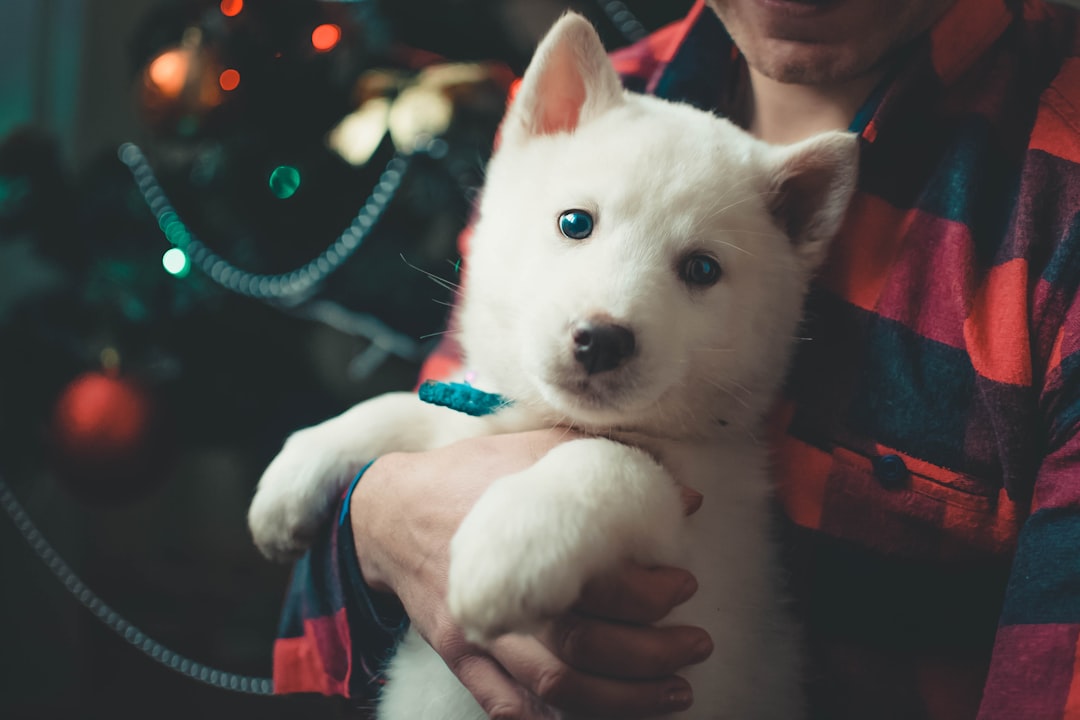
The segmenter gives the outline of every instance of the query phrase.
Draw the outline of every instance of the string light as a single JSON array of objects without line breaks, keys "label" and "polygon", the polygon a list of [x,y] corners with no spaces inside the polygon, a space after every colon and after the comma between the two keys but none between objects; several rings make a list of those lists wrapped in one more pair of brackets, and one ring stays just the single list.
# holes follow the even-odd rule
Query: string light
[{"label": "string light", "polygon": [[341,36],[341,31],[340,27],[334,24],[323,24],[318,26],[313,30],[311,38],[313,47],[319,52],[327,52],[333,49],[339,43]]},{"label": "string light", "polygon": [[162,264],[165,270],[170,274],[176,277],[182,278],[187,276],[190,272],[191,266],[189,259],[186,253],[178,247],[172,247],[163,254],[162,260]]},{"label": "string light", "polygon": [[219,77],[219,86],[225,91],[231,91],[236,89],[240,83],[240,73],[236,70],[230,68],[223,71]]},{"label": "string light", "polygon": [[283,200],[291,197],[296,193],[299,188],[301,180],[300,172],[296,168],[282,165],[275,168],[271,173],[269,179],[269,186],[273,194],[278,198]]},{"label": "string light", "polygon": [[127,621],[108,605],[87,586],[55,550],[33,523],[4,480],[0,476],[0,505],[37,556],[80,603],[114,632],[154,661],[198,681],[223,689],[264,696],[273,694],[273,679],[240,675],[214,669],[171,651]]},{"label": "string light", "polygon": [[[155,177],[144,154],[135,144],[125,142],[118,150],[119,159],[129,168],[146,203],[155,216],[159,226],[171,245],[184,251],[189,262],[223,287],[238,294],[271,303],[295,305],[307,299],[326,279],[347,261],[366,239],[393,199],[402,181],[411,156],[399,152],[388,163],[377,184],[349,227],[318,256],[306,264],[290,272],[273,275],[254,274],[236,267],[208,248],[194,236],[180,219]],[[446,142],[436,138],[428,145],[413,152],[442,157],[446,150]]]},{"label": "string light", "polygon": [[630,42],[636,42],[644,38],[649,33],[624,3],[618,0],[598,0],[598,3],[622,35]]},{"label": "string light", "polygon": [[243,0],[222,0],[220,4],[220,9],[223,15],[227,17],[234,17],[242,11],[244,4]]}]

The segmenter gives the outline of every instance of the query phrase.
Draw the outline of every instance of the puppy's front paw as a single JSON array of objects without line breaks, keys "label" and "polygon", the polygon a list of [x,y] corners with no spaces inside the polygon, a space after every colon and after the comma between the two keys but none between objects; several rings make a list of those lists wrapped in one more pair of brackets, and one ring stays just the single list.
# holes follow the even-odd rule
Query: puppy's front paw
[{"label": "puppy's front paw", "polygon": [[289,438],[282,450],[264,472],[248,513],[248,523],[256,547],[269,559],[281,561],[295,559],[309,547],[332,508],[340,491],[358,470],[340,453],[309,436],[308,431],[300,431]]},{"label": "puppy's front paw", "polygon": [[448,603],[451,616],[472,642],[485,643],[509,632],[531,632],[546,620],[568,609],[578,598],[598,548],[589,546],[584,534],[557,509],[516,497],[503,486],[495,485],[487,492],[465,519],[452,540],[448,587]]}]

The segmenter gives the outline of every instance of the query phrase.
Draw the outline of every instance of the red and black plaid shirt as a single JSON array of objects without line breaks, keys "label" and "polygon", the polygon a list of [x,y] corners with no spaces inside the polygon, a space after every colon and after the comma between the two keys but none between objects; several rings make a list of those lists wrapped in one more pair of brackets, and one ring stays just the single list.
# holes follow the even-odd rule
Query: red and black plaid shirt
[{"label": "red and black plaid shirt", "polygon": [[[830,260],[808,304],[805,333],[783,405],[775,419],[782,530],[795,606],[807,631],[812,717],[824,720],[1080,719],[1080,141],[1080,27],[1075,12],[1033,1],[958,0],[932,30],[909,49],[900,69],[873,94],[852,124],[862,143],[859,189]],[[347,516],[298,567],[274,657],[278,692],[312,691],[370,698],[402,618],[395,602],[367,596],[359,579]],[[723,113],[743,61],[716,17],[699,1],[686,19],[613,56],[627,87]],[[443,376],[458,365],[451,347],[430,359],[426,375]]]}]

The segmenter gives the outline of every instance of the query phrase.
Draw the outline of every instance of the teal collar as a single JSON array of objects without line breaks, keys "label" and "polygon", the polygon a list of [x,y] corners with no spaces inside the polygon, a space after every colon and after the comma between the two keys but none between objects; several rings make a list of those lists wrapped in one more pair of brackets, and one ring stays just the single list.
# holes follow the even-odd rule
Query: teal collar
[{"label": "teal collar", "polygon": [[444,383],[430,380],[423,383],[418,390],[419,397],[423,402],[449,408],[473,416],[479,417],[489,415],[513,404],[513,402],[498,394],[484,392],[467,383]]}]

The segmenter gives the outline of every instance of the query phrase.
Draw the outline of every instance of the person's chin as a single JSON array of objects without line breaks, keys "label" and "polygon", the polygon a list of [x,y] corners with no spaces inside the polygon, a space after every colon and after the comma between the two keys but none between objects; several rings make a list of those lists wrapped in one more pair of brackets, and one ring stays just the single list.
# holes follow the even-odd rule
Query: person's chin
[{"label": "person's chin", "polygon": [[754,48],[749,48],[744,52],[750,65],[759,73],[777,82],[789,84],[814,85],[839,83],[855,79],[875,64],[872,59],[859,57],[847,48],[774,39],[764,39]]},{"label": "person's chin", "polygon": [[780,82],[806,84],[822,84],[848,81],[879,68],[896,49],[927,28],[953,3],[949,0],[708,0],[750,63],[758,72]]}]

